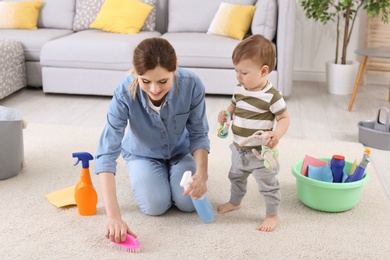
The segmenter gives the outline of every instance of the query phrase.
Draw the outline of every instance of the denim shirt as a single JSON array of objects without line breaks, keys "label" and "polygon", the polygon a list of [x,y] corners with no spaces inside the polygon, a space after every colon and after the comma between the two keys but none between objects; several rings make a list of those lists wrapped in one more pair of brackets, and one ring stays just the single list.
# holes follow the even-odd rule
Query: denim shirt
[{"label": "denim shirt", "polygon": [[[116,173],[116,160],[121,152],[124,159],[134,156],[157,159],[168,160],[181,157],[198,149],[204,149],[210,152],[210,142],[208,138],[209,127],[206,115],[205,96],[205,89],[203,84],[193,72],[178,67],[176,77],[173,81],[173,85],[161,106],[160,115],[149,107],[147,94],[138,86],[136,97],[132,99],[129,87],[135,75],[128,75],[116,88],[107,114],[107,121],[101,136],[95,158],[95,173],[108,172]],[[128,124],[128,128],[125,137],[125,131]]]}]

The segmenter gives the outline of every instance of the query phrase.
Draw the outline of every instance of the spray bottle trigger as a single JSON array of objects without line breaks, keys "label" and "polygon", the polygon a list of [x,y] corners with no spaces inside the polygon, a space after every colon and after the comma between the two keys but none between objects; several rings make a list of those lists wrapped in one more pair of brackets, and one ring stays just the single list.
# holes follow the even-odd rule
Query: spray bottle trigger
[{"label": "spray bottle trigger", "polygon": [[85,168],[89,168],[89,161],[92,160],[93,160],[93,156],[90,153],[86,152],[77,152],[72,154],[72,157],[75,157],[79,160],[75,163],[74,167],[75,166],[81,161],[82,161],[82,167]]},{"label": "spray bottle trigger", "polygon": [[186,190],[191,184],[193,182],[192,175],[191,171],[187,171],[183,174],[180,184],[181,188],[182,187]]},{"label": "spray bottle trigger", "polygon": [[75,166],[77,166],[80,161],[79,157],[74,165]]}]

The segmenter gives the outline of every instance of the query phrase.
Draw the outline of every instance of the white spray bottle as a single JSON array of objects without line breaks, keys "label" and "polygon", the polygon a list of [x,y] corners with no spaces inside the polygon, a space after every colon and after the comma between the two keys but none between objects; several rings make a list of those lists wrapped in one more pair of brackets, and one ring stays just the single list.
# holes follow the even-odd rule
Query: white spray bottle
[{"label": "white spray bottle", "polygon": [[[214,218],[214,211],[211,204],[208,199],[206,195],[203,195],[201,198],[197,199],[192,199],[192,201],[197,212],[200,217],[205,224],[208,223],[213,222]],[[191,171],[186,171],[183,175],[182,180],[181,178],[180,186],[184,188],[184,190],[188,188],[191,184],[193,182],[192,175]]]}]

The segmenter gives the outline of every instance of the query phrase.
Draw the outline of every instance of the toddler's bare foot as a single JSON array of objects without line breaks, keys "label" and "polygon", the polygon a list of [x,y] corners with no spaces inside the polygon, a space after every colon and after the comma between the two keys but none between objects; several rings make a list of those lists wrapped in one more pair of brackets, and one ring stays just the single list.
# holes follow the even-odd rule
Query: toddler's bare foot
[{"label": "toddler's bare foot", "polygon": [[262,224],[261,224],[255,229],[266,232],[270,232],[274,230],[278,224],[279,223],[279,219],[277,215],[266,215],[266,217]]},{"label": "toddler's bare foot", "polygon": [[229,202],[228,201],[227,203],[220,205],[217,210],[219,214],[223,214],[230,211],[236,210],[240,208],[240,205],[238,204],[233,204]]}]

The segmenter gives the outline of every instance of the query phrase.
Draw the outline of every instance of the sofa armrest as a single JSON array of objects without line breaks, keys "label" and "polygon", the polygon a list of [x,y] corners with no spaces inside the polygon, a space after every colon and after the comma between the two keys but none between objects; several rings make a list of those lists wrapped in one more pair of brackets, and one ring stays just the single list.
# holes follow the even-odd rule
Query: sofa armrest
[{"label": "sofa armrest", "polygon": [[295,22],[295,1],[278,0],[278,22],[276,39],[277,51],[277,55],[278,85],[278,89],[282,92],[283,96],[290,96],[292,89],[293,61],[294,53]]}]

